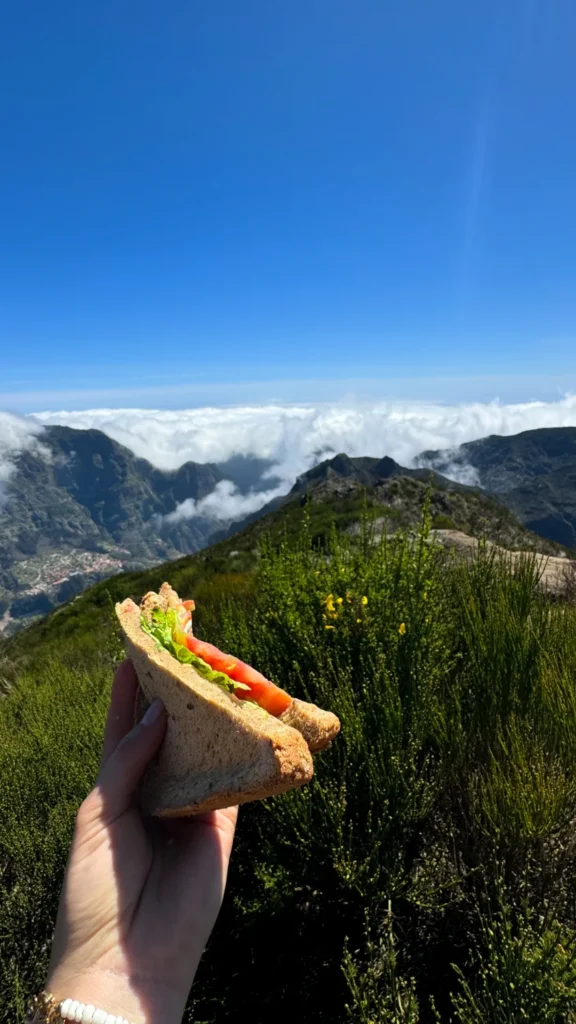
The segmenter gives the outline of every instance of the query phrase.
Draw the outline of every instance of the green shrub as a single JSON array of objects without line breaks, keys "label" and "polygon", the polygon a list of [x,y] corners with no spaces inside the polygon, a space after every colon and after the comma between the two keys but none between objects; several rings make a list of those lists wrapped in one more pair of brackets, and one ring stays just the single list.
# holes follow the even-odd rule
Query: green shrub
[{"label": "green shrub", "polygon": [[432,519],[432,526],[434,529],[451,530],[456,530],[457,527],[453,519],[449,516],[442,513],[435,514]]},{"label": "green shrub", "polygon": [[234,571],[216,550],[191,566],[186,561],[103,583],[8,649],[19,656],[0,707],[0,1019],[12,1021],[22,1012],[23,995],[41,984],[74,812],[94,779],[112,669],[121,652],[112,617],[112,600],[157,587],[165,575],[182,593],[198,599],[197,633],[246,659],[294,694],[337,711],[343,731],[331,750],[316,758],[312,784],[282,797],[242,808],[227,897],[192,995],[187,1020],[213,1024],[250,1017],[255,1022],[313,1021],[413,1024],[572,1021],[576,880],[573,834],[576,800],[576,607],[549,602],[538,590],[536,566],[529,559],[516,571],[481,546],[474,562],[458,566],[430,541],[426,518],[418,539],[377,537],[368,516],[359,536],[349,536],[328,525],[317,543],[318,521],[300,509],[298,528],[262,548],[251,570]]},{"label": "green shrub", "polygon": [[378,941],[372,939],[373,925],[368,921],[366,927],[366,947],[362,958],[358,963],[346,948],[344,955],[343,970],[350,992],[352,1002],[346,1006],[348,1019],[360,1024],[419,1024],[419,1011],[413,978],[408,981],[398,974],[397,940],[394,935],[392,916],[389,906]]},{"label": "green shrub", "polygon": [[111,665],[76,672],[53,659],[46,661],[38,672],[26,671],[0,705],[0,1020],[24,1019],[23,997],[40,988],[45,976],[48,951],[76,809],[96,777],[104,719],[109,696]]},{"label": "green shrub", "polygon": [[569,932],[556,921],[527,908],[515,915],[506,903],[502,902],[496,914],[489,917],[479,913],[482,944],[472,959],[473,979],[470,983],[458,968],[459,990],[452,998],[457,1020],[461,1024],[522,1024],[526,1021],[539,1021],[543,1024],[572,1024],[576,1019],[576,947],[573,933]]}]

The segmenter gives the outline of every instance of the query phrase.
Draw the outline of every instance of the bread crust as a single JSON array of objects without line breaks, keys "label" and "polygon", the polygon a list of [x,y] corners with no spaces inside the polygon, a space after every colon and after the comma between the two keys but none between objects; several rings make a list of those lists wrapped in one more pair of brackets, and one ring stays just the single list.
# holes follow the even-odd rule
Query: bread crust
[{"label": "bread crust", "polygon": [[286,711],[279,716],[282,722],[297,729],[304,737],[312,753],[316,753],[329,748],[340,730],[340,722],[337,716],[331,712],[323,710],[314,704],[294,698]]},{"label": "bread crust", "polygon": [[162,817],[175,817],[200,813],[278,794],[307,783],[313,775],[312,757],[305,739],[296,728],[229,694],[217,685],[202,678],[192,666],[179,663],[169,652],[158,648],[155,642],[140,626],[141,610],[130,598],[115,606],[128,654],[133,663],[147,704],[159,696],[168,712],[166,736],[157,756],[146,772],[140,791],[141,804],[146,813]]}]

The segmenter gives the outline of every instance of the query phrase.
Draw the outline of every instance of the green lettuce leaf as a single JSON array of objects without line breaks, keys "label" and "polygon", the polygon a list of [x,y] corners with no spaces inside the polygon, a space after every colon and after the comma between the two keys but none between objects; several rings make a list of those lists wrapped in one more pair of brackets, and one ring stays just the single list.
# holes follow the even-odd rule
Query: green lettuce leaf
[{"label": "green lettuce leaf", "polygon": [[166,611],[158,608],[152,611],[150,622],[142,615],[141,620],[141,628],[156,641],[158,647],[166,650],[181,663],[192,665],[199,675],[230,693],[238,689],[250,690],[250,687],[245,684],[233,681],[225,673],[214,670],[202,659],[189,650],[186,646],[176,643],[173,639],[173,635],[178,625],[176,612],[173,608]]}]

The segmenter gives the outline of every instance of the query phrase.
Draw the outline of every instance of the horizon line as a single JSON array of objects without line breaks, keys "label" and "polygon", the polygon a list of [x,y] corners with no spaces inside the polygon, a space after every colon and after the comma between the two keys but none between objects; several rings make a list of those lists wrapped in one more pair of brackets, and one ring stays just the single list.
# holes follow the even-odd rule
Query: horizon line
[{"label": "horizon line", "polygon": [[[0,409],[25,415],[63,411],[61,403],[79,402],[83,411],[111,402],[108,408],[136,408],[130,402],[144,401],[147,408],[158,408],[163,398],[172,408],[235,407],[242,404],[273,405],[299,405],[354,402],[377,402],[396,401],[421,403],[456,404],[463,402],[526,402],[559,400],[576,390],[576,374],[550,375],[522,374],[480,374],[476,375],[367,378],[295,378],[220,384],[198,383],[193,387],[186,385],[135,387],[42,389],[0,392]],[[185,404],[174,404],[179,397]],[[65,411],[81,411],[70,407]],[[504,394],[495,392],[498,387]],[[459,396],[457,390],[465,392]]]}]

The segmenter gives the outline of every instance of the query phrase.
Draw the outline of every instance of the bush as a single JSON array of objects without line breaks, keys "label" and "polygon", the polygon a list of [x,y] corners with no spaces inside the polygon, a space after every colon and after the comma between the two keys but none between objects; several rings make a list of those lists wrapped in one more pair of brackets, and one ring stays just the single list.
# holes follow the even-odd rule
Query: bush
[{"label": "bush", "polygon": [[432,526],[434,529],[451,530],[456,530],[457,527],[453,519],[449,516],[442,513],[435,514],[432,519]]},{"label": "bush", "polygon": [[77,806],[95,780],[105,713],[109,697],[111,666],[93,667],[90,673],[71,669],[50,658],[36,671],[25,672],[0,703],[0,1020],[24,1019],[24,998],[42,986],[62,879]]},{"label": "bush", "polygon": [[545,914],[537,914],[528,907],[515,916],[501,893],[501,902],[496,914],[489,919],[479,912],[482,945],[473,959],[475,978],[471,984],[459,969],[460,990],[452,997],[457,1020],[462,1024],[510,1024],[517,1021],[540,1021],[544,1024],[570,1023],[576,1021],[576,948],[573,935],[554,920],[547,920]]},{"label": "bush", "polygon": [[[572,965],[576,901],[573,838],[576,802],[576,607],[550,603],[538,590],[535,565],[527,559],[517,572],[481,547],[475,562],[458,566],[430,541],[426,521],[418,539],[376,537],[367,519],[359,538],[328,531],[319,547],[304,510],[300,532],[282,544],[262,549],[255,572],[187,574],[179,563],[137,578],[142,591],[166,575],[181,591],[199,598],[198,633],[256,665],[292,693],[338,712],[343,732],[332,749],[315,759],[316,776],[307,788],[242,809],[225,905],[192,994],[187,1020],[219,1023],[248,1016],[255,1022],[313,1021],[409,1024],[572,1021],[574,990]],[[0,1018],[10,1022],[21,1012],[23,995],[41,983],[74,811],[94,779],[112,664],[119,654],[102,585],[76,603],[74,626],[61,616],[56,650],[46,631],[43,659],[18,672],[0,706]],[[114,588],[131,587],[119,577]]]}]

